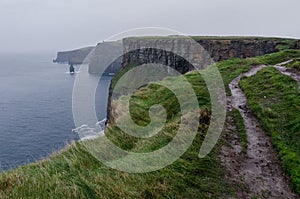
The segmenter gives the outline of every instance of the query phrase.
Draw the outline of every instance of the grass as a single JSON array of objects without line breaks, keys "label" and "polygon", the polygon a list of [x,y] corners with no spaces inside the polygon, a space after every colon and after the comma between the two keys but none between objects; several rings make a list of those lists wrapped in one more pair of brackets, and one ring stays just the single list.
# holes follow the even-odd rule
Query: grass
[{"label": "grass", "polygon": [[284,50],[286,51],[282,51],[275,53],[269,54],[262,56],[251,58],[243,59],[235,58],[224,61],[218,62],[216,64],[217,68],[218,67],[223,79],[225,86],[226,89],[227,95],[231,95],[230,91],[228,87],[229,83],[235,78],[242,73],[249,71],[250,66],[265,65],[274,65],[291,59],[298,58],[300,57],[300,51],[298,50]]},{"label": "grass", "polygon": [[258,58],[258,60],[262,63],[266,65],[273,65],[287,61],[291,59],[298,58],[300,57],[300,51],[298,50],[284,50],[286,51],[281,51],[276,53],[265,55],[261,57]]},{"label": "grass", "polygon": [[215,64],[218,68],[222,76],[224,83],[227,95],[231,96],[231,93],[228,86],[231,81],[242,73],[249,71],[249,67],[252,66],[261,65],[262,63],[259,59],[255,58],[241,59],[237,58],[233,58],[226,61],[222,61]]},{"label": "grass", "polygon": [[[293,188],[299,195],[300,193],[300,129],[300,114],[299,109],[300,100],[298,86],[294,80],[287,76],[281,74],[273,68],[268,68],[249,78],[245,78],[241,81],[241,85],[247,96],[251,108],[257,116],[264,129],[272,138],[272,142],[280,154],[282,165],[285,171],[291,178]],[[223,77],[228,96],[231,94],[227,85],[236,77],[241,73],[248,71],[250,66],[261,65],[261,64],[272,65],[300,57],[300,51],[296,50],[286,50],[283,51],[258,57],[246,59],[233,59],[226,61],[218,62],[217,65]],[[295,62],[288,66],[298,69],[297,59]],[[239,116],[236,113],[233,119],[238,120]],[[238,127],[241,131],[244,127]],[[245,135],[243,139],[245,147]]]},{"label": "grass", "polygon": [[[193,143],[186,153],[171,165],[161,170],[149,173],[139,174],[130,174],[114,170],[107,167],[98,161],[90,154],[86,150],[82,143],[74,143],[66,149],[41,162],[21,167],[15,170],[0,174],[0,198],[222,198],[235,195],[230,183],[224,179],[224,169],[221,165],[219,157],[219,151],[223,141],[220,141],[211,154],[203,159],[199,159],[198,154],[202,142],[208,125],[207,122],[201,122],[195,139]],[[113,125],[109,126],[106,133],[110,140],[120,147],[128,151],[143,152],[152,151],[166,145],[174,136],[177,132],[180,114],[178,110],[175,96],[165,88],[153,83],[138,90],[132,98],[131,102],[133,119],[139,124],[144,125],[149,121],[147,114],[149,107],[155,102],[159,101],[168,111],[168,122],[162,131],[157,135],[147,140],[134,138],[125,134],[117,127]],[[192,72],[185,75],[191,83],[198,97],[200,107],[204,110],[209,109],[209,95],[202,79],[198,73]],[[177,78],[168,78],[166,81],[180,85]]]},{"label": "grass", "polygon": [[299,195],[300,191],[300,105],[300,94],[297,83],[290,77],[280,74],[278,71],[271,67],[267,67],[254,76],[247,78],[243,78],[240,83],[247,96],[250,107],[257,116],[265,131],[272,137],[272,141],[274,145],[279,152],[284,170],[288,173],[291,178],[293,188]]},{"label": "grass", "polygon": [[[203,141],[209,121],[210,98],[203,79],[195,71],[184,75],[191,84],[197,96],[202,115],[195,140],[185,154],[172,164],[165,168],[155,172],[140,174],[130,174],[111,169],[98,161],[88,152],[82,143],[73,143],[64,150],[43,161],[28,165],[0,174],[0,198],[214,198],[235,197],[233,185],[224,178],[224,170],[219,158],[220,148],[223,144],[222,138],[212,152],[205,159],[199,159],[198,155],[200,147]],[[299,192],[300,183],[299,178],[300,170],[299,147],[300,143],[299,136],[299,91],[297,94],[295,82],[273,70],[268,68],[256,76],[243,80],[242,85],[248,96],[251,108],[255,111],[267,132],[271,133],[275,145],[280,152],[285,170],[292,178],[294,188]],[[167,109],[168,116],[167,123],[160,133],[148,139],[135,138],[124,133],[112,123],[108,126],[106,134],[109,139],[119,147],[128,151],[141,152],[153,151],[164,146],[171,141],[177,131],[180,115],[177,98],[166,88],[153,83],[139,89],[130,100],[130,112],[135,122],[143,126],[149,123],[148,109],[154,104],[158,102]],[[295,57],[300,57],[300,52],[291,50],[255,58],[245,59],[233,59],[217,63],[226,86],[241,73],[248,71],[250,66],[254,65],[279,63]],[[244,150],[246,146],[246,139],[242,119],[237,110],[233,111],[235,123],[240,132]],[[113,87],[120,76],[135,65],[123,69],[113,80],[112,83]],[[169,78],[162,81],[181,86],[177,78]],[[227,86],[227,94],[231,95]]]},{"label": "grass", "polygon": [[300,60],[298,59],[297,59],[292,62],[286,65],[286,67],[288,67],[300,72]]},{"label": "grass", "polygon": [[106,167],[99,163],[95,158],[85,151],[82,145],[77,143],[70,146],[68,150],[58,155],[52,157],[46,161],[20,168],[17,170],[2,174],[0,180],[0,197],[3,198],[164,198],[197,198],[195,197],[207,198],[211,195],[215,197],[223,197],[230,193],[228,186],[222,179],[222,168],[220,168],[216,150],[211,156],[199,161],[198,154],[198,148],[199,142],[196,141],[186,154],[172,165],[159,171],[145,174],[130,174],[113,170]]}]

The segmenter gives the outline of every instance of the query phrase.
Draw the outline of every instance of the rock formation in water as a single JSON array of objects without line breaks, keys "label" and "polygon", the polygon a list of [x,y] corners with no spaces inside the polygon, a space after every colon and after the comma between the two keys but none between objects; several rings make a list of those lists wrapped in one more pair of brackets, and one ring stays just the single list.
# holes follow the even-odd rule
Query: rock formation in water
[{"label": "rock formation in water", "polygon": [[75,69],[73,65],[74,64],[70,64],[69,72],[72,73],[76,72],[75,71]]}]

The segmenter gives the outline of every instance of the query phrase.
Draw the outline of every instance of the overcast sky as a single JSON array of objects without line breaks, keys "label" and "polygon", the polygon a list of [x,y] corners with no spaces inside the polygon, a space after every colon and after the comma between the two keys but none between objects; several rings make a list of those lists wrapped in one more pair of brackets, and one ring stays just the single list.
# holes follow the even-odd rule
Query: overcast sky
[{"label": "overcast sky", "polygon": [[161,27],[173,29],[189,35],[244,35],[277,36],[285,37],[300,38],[300,14],[299,10],[300,4],[300,0],[0,0],[0,22],[1,26],[0,31],[0,52],[17,52],[54,51],[67,50],[92,45],[109,37],[112,35],[129,29],[141,27]]}]

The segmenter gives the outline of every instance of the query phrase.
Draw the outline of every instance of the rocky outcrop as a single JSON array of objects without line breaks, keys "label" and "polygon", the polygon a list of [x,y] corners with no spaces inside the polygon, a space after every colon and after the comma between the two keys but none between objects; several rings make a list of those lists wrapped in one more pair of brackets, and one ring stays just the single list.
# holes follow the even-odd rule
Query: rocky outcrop
[{"label": "rocky outcrop", "polygon": [[294,49],[300,49],[300,40],[299,40],[295,42],[294,41],[291,48]]}]

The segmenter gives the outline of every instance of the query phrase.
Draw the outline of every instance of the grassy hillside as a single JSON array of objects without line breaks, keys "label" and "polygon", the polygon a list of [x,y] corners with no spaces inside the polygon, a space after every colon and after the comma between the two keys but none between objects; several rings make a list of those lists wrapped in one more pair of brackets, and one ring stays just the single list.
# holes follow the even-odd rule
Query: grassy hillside
[{"label": "grassy hillside", "polygon": [[[29,197],[34,197],[49,198],[55,196],[55,198],[70,198],[74,197],[78,198],[114,198],[118,197],[123,198],[162,198],[160,197],[194,198],[199,197],[203,198],[211,196],[224,198],[227,195],[232,195],[233,190],[229,189],[230,185],[223,178],[223,170],[218,157],[220,143],[210,155],[204,159],[199,160],[198,153],[208,124],[202,123],[196,138],[193,144],[183,156],[173,164],[159,171],[145,174],[129,174],[113,170],[108,168],[99,162],[92,156],[86,152],[82,144],[78,143],[72,144],[69,148],[45,161],[20,168],[16,170],[5,173],[0,176],[0,194],[1,198],[7,196],[11,198]],[[116,126],[110,126],[107,132],[108,138],[125,150],[138,151],[144,152],[160,148],[169,142],[177,131],[179,118],[177,109],[176,98],[164,88],[153,84],[138,91],[133,98],[133,103],[132,101],[134,120],[141,125],[147,122],[147,110],[153,101],[160,99],[163,94],[166,96],[162,102],[170,111],[169,119],[166,126],[160,134],[148,140],[139,140],[124,134]],[[191,73],[186,75],[199,95],[199,102],[202,107],[206,107],[208,103],[208,93],[200,76],[196,73]],[[177,79],[170,79],[166,81],[173,81]]]},{"label": "grassy hillside", "polygon": [[[224,143],[222,137],[212,153],[202,160],[197,156],[208,126],[207,115],[202,117],[196,138],[192,145],[184,155],[170,166],[158,171],[142,174],[130,174],[110,169],[98,161],[88,153],[82,143],[73,143],[63,151],[53,155],[46,160],[0,174],[0,198],[164,198],[218,198],[235,197],[235,186],[224,177],[225,168],[221,164],[219,156],[221,147]],[[299,91],[295,90],[295,82],[271,69],[267,68],[256,76],[242,81],[242,85],[250,100],[251,108],[255,111],[266,130],[272,135],[275,146],[279,149],[283,159],[284,168],[292,177],[294,188],[300,194],[299,169],[299,148],[300,139],[299,128]],[[165,88],[153,83],[136,91],[130,102],[132,116],[136,123],[143,125],[149,123],[148,109],[157,99],[168,111],[168,122],[159,134],[147,140],[134,138],[124,133],[117,127],[113,125],[109,125],[106,133],[110,140],[120,147],[128,151],[143,152],[151,151],[163,147],[173,138],[177,131],[180,114],[178,108],[178,102],[173,94]],[[293,58],[300,57],[300,51],[285,51],[265,56],[248,59],[233,59],[217,63],[226,85],[241,73],[248,71],[251,65],[270,64],[278,63]],[[185,75],[192,85],[197,95],[200,107],[205,112],[209,112],[209,96],[204,82],[198,73],[191,72]],[[234,112],[234,117],[242,138],[243,146],[246,147],[246,141],[240,114]],[[170,78],[165,80],[179,85],[177,79]],[[227,95],[231,94],[227,88]]]},{"label": "grassy hillside", "polygon": [[300,71],[300,59],[295,59],[294,61],[288,64],[287,63],[287,67],[291,68],[298,71],[299,73]]}]

